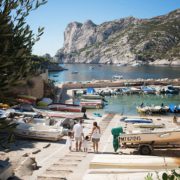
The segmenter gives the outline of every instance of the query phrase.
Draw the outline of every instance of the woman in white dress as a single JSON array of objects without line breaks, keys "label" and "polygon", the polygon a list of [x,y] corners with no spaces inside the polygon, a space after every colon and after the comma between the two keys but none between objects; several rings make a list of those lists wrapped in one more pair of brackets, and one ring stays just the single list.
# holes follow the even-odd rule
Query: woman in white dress
[{"label": "woman in white dress", "polygon": [[91,137],[93,144],[93,148],[94,152],[98,152],[98,150],[100,138],[101,131],[99,125],[98,127],[97,122],[94,122],[93,125],[91,136]]}]

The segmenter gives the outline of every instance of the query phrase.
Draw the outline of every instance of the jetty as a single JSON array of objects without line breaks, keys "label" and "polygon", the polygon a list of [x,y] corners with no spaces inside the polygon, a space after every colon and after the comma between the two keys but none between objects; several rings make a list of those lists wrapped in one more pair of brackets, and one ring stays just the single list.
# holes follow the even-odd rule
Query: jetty
[{"label": "jetty", "polygon": [[57,95],[58,96],[58,100],[56,101],[63,103],[73,103],[74,95],[74,91],[79,90],[84,90],[88,88],[108,88],[106,87],[110,88],[115,89],[113,88],[128,87],[132,87],[149,86],[151,85],[156,86],[165,86],[172,85],[176,87],[180,87],[180,78],[172,79],[165,78],[161,79],[127,79],[109,80],[94,80],[90,81],[74,82],[67,82],[61,83],[56,86],[58,86],[60,90]]}]

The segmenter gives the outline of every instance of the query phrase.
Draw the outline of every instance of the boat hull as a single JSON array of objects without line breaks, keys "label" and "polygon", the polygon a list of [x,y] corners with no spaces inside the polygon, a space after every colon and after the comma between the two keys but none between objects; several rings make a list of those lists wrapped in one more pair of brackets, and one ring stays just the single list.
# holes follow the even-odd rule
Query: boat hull
[{"label": "boat hull", "polygon": [[32,139],[45,140],[53,141],[57,141],[61,139],[63,135],[62,132],[62,130],[55,129],[51,129],[50,126],[44,126],[44,129],[43,126],[29,126],[29,127],[25,125],[21,125],[17,126],[17,127],[14,132],[16,136],[24,138]]},{"label": "boat hull", "polygon": [[120,143],[149,143],[160,144],[174,142],[179,142],[180,140],[180,130],[173,130],[171,131],[165,131],[157,132],[141,133],[122,134],[119,138]]},{"label": "boat hull", "polygon": [[82,112],[82,107],[78,106],[79,105],[67,104],[51,104],[49,105],[48,106],[48,107],[50,110],[59,111],[74,112]]}]

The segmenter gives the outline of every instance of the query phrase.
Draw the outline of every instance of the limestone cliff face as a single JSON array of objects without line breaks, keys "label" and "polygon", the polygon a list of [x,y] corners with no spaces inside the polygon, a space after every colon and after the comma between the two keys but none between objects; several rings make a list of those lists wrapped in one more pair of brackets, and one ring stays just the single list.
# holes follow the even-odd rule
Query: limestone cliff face
[{"label": "limestone cliff face", "polygon": [[108,22],[98,25],[94,24],[90,19],[83,24],[78,22],[73,22],[68,25],[65,31],[64,36],[64,44],[63,48],[58,51],[55,57],[59,62],[68,63],[107,63],[132,64],[136,63],[145,64],[180,64],[180,9],[178,9],[164,16],[160,16],[149,19],[138,19],[133,17],[129,17],[113,21]]}]

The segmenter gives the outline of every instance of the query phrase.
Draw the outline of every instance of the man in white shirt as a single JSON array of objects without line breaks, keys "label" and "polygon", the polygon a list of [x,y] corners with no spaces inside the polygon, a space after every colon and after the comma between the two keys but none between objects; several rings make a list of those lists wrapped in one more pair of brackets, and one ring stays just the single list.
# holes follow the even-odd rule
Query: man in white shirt
[{"label": "man in white shirt", "polygon": [[80,120],[79,123],[75,124],[73,128],[74,137],[76,142],[76,151],[81,151],[82,139],[84,137],[83,132],[82,122],[84,121]]}]

